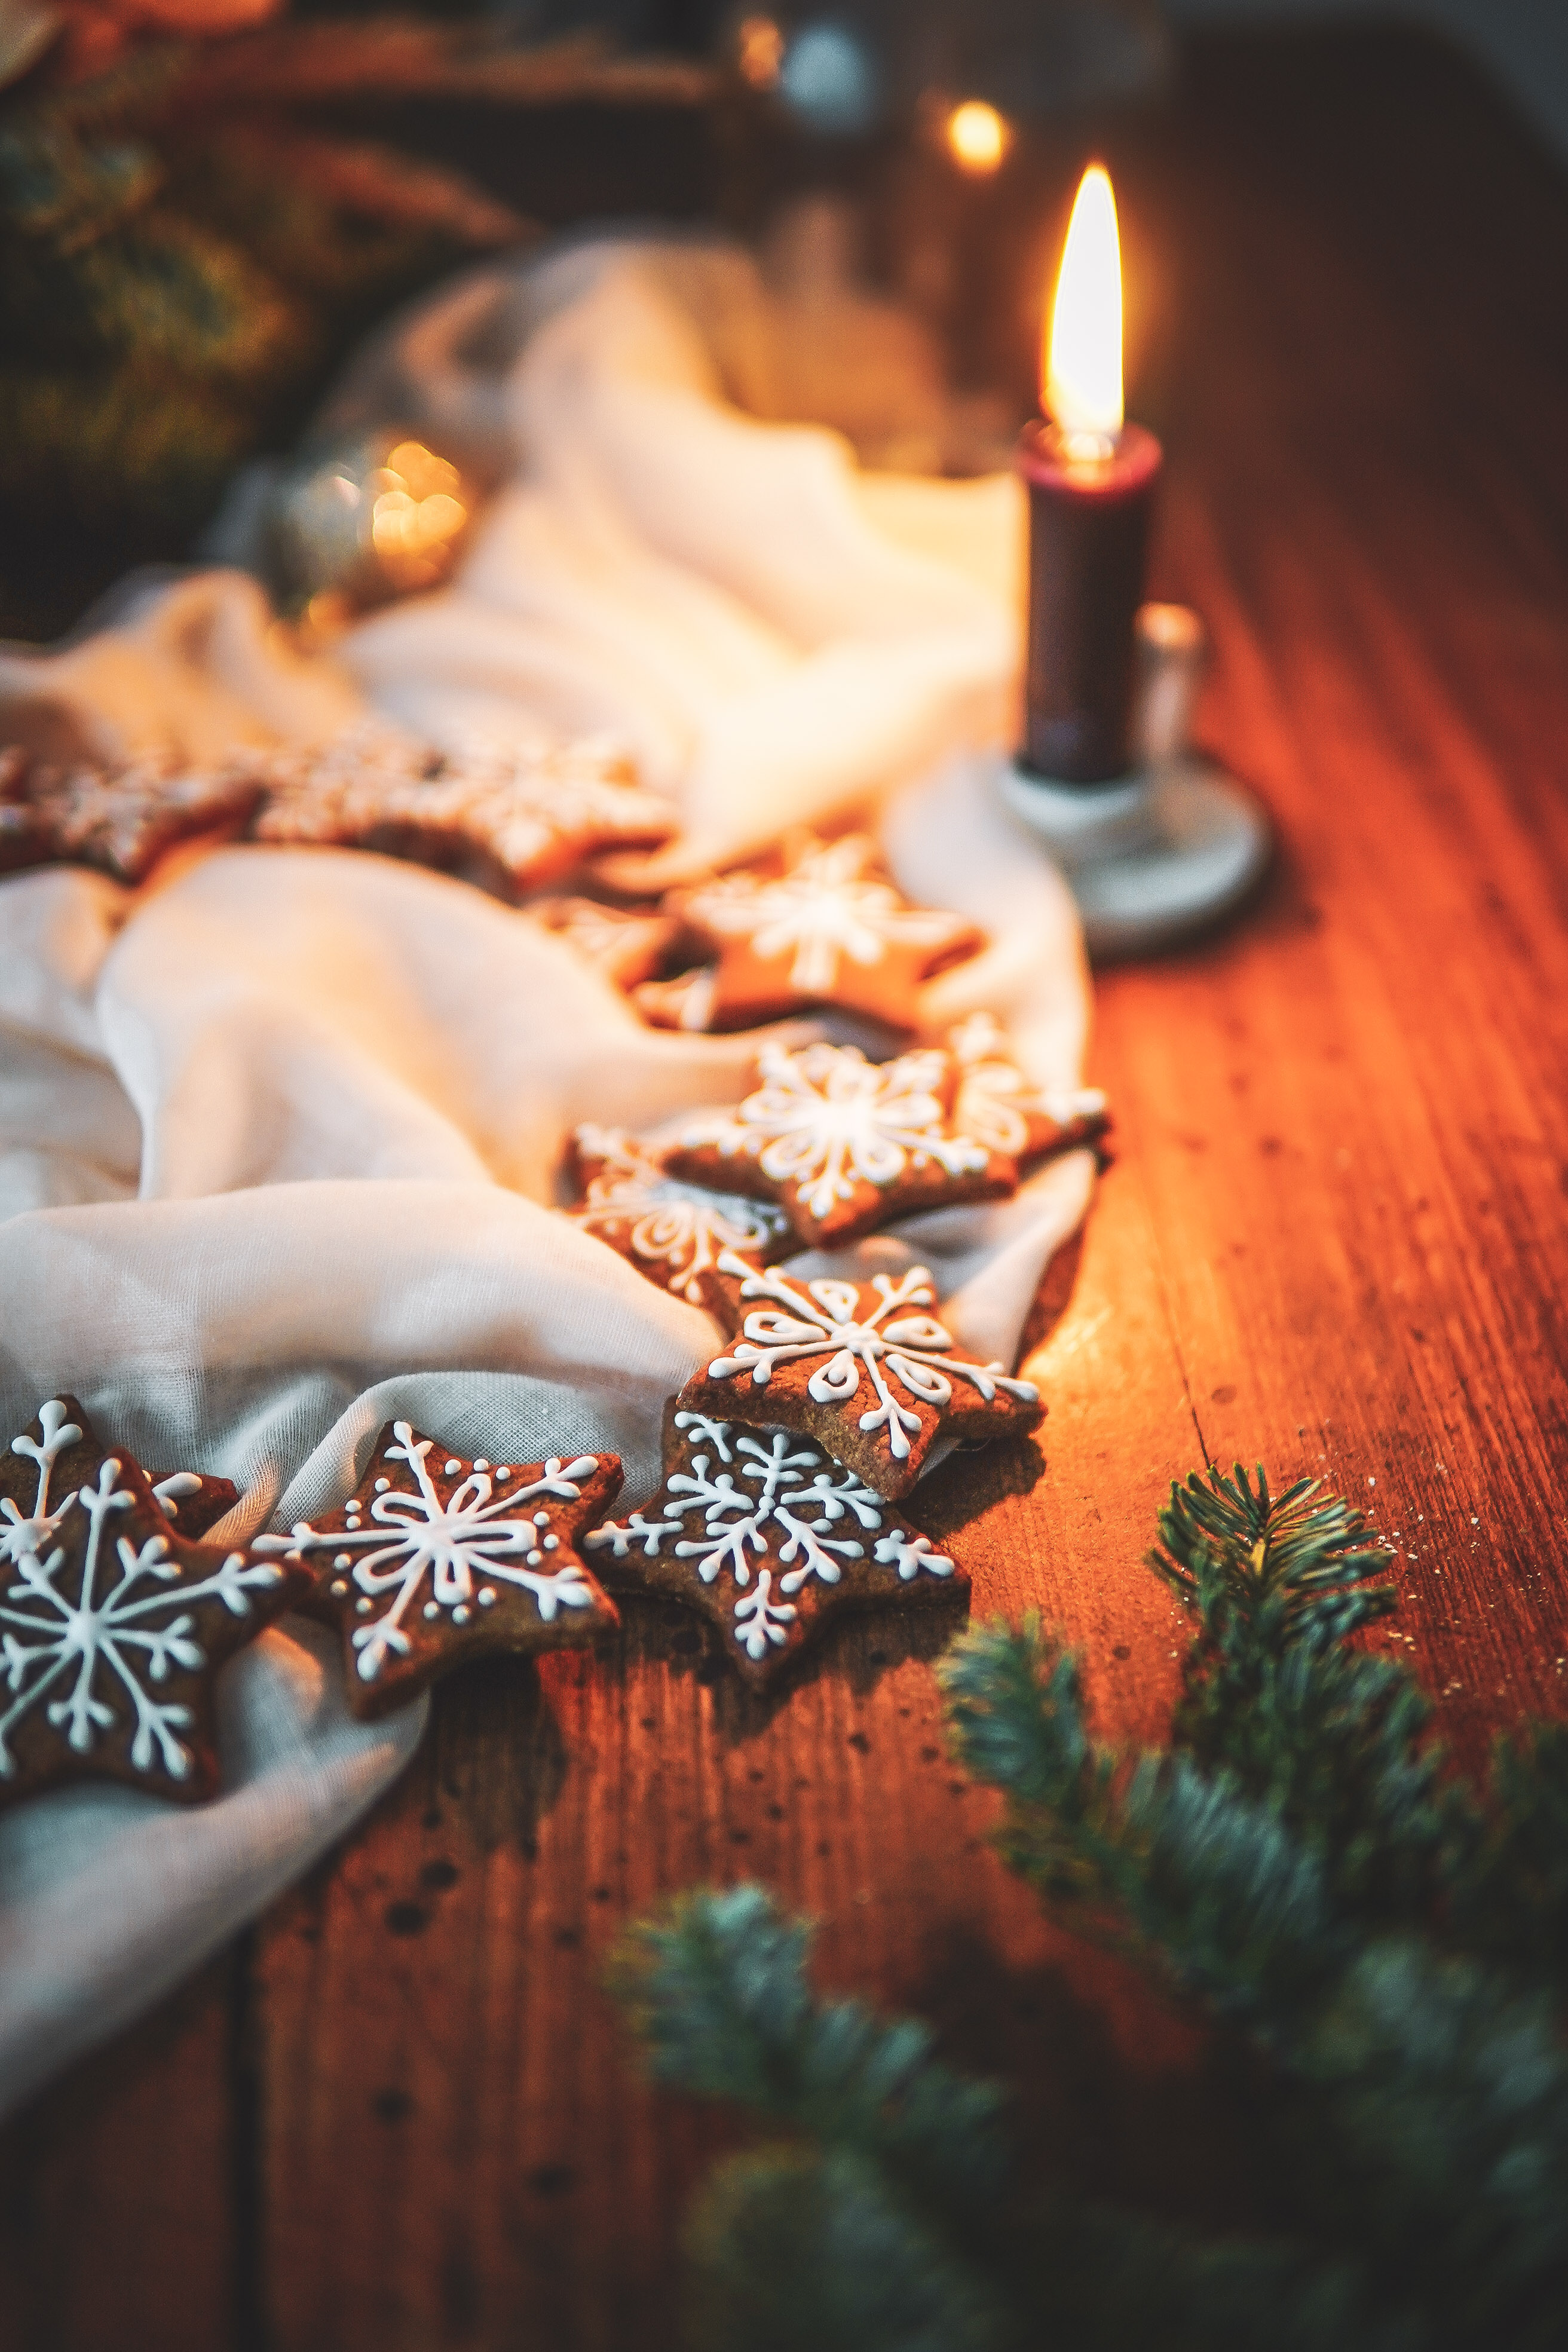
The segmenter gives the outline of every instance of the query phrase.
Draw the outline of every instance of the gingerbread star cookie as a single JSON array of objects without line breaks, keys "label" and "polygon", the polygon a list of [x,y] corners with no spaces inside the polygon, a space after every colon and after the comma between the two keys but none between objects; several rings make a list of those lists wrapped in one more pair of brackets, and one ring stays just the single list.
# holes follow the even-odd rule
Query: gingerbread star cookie
[{"label": "gingerbread star cookie", "polygon": [[621,1254],[647,1278],[693,1305],[707,1304],[707,1282],[725,1249],[755,1266],[794,1252],[798,1242],[782,1210],[745,1197],[716,1193],[668,1178],[658,1156],[627,1132],[584,1124],[574,1132],[572,1159],[584,1197],[583,1206],[568,1213],[576,1222]]},{"label": "gingerbread star cookie", "polygon": [[632,990],[633,1000],[645,1021],[652,1027],[700,1034],[710,1030],[717,987],[717,968],[705,966],[666,979],[649,979]]},{"label": "gingerbread star cookie", "polygon": [[201,1546],[180,1536],[139,1465],[124,1448],[105,1449],[76,1400],[65,1395],[47,1401],[0,1459],[0,1804],[72,1780],[112,1779],[161,1796],[194,1802],[213,1795],[217,1784],[213,1682],[218,1667],[291,1603],[308,1580],[291,1564],[258,1558],[256,1549]]},{"label": "gingerbread star cookie", "polygon": [[863,835],[825,843],[809,836],[786,856],[782,872],[743,869],[668,897],[665,903],[717,957],[704,1026],[717,1030],[745,1028],[804,1009],[831,1005],[862,1012],[899,1030],[916,1026],[912,1010],[917,985],[939,966],[974,951],[984,936],[969,920],[948,911],[912,907],[877,868],[875,845]]},{"label": "gingerbread star cookie", "polygon": [[526,910],[531,918],[562,938],[616,987],[630,993],[667,968],[681,935],[681,927],[672,917],[615,908],[584,898],[556,898],[531,903]]},{"label": "gingerbread star cookie", "polygon": [[31,764],[0,800],[0,874],[53,862],[87,865],[131,886],[143,881],[161,857],[177,843],[202,835],[239,830],[262,800],[264,782],[259,756],[238,754],[211,768],[191,767],[171,758],[148,758],[115,768],[79,765],[63,770]]},{"label": "gingerbread star cookie", "polygon": [[256,839],[275,844],[331,845],[380,851],[438,867],[471,865],[515,893],[549,884],[599,850],[658,845],[677,829],[670,805],[637,784],[626,758],[599,741],[510,747],[477,743],[464,751],[444,753],[389,728],[366,722],[311,752],[293,752],[275,761],[266,805],[252,828]]},{"label": "gingerbread star cookie", "polygon": [[359,1487],[341,1508],[296,1524],[288,1534],[257,1538],[253,1549],[314,1570],[315,1582],[304,1606],[342,1632],[349,1707],[360,1718],[373,1719],[402,1705],[468,1658],[503,1651],[532,1653],[585,1643],[617,1620],[615,1609],[579,1558],[578,1538],[615,1500],[624,1475],[617,1456],[587,1454],[523,1465],[465,1460],[400,1419],[384,1425]]},{"label": "gingerbread star cookie", "polygon": [[795,1279],[776,1268],[758,1270],[724,1253],[709,1293],[716,1313],[728,1304],[738,1335],[729,1349],[687,1382],[679,1398],[681,1409],[758,1425],[774,1425],[808,1433],[880,1495],[894,1501],[914,1486],[938,1442],[983,1443],[1031,1429],[1044,1415],[1036,1386],[963,1350],[934,1313],[935,1294],[929,1270],[918,1265],[899,1276],[879,1273],[866,1285],[837,1278]]},{"label": "gingerbread star cookie", "polygon": [[698,1607],[721,1629],[726,1654],[750,1683],[763,1686],[790,1664],[836,1610],[919,1604],[968,1591],[969,1579],[877,1493],[807,1438],[778,1427],[753,1428],[692,1411],[673,1398],[665,1411],[663,1483],[644,1509],[593,1530],[584,1542],[612,1584],[661,1593]]},{"label": "gingerbread star cookie", "polygon": [[146,1473],[155,1498],[176,1533],[192,1541],[199,1538],[238,1501],[238,1489],[230,1480],[188,1471],[167,1473],[153,1471]]},{"label": "gingerbread star cookie", "polygon": [[946,1040],[960,1070],[952,1121],[962,1132],[1023,1166],[1089,1139],[1102,1129],[1107,1121],[1107,1097],[1094,1088],[1039,1088],[1033,1086],[1014,1058],[1005,1032],[993,1014],[982,1010],[950,1030]]},{"label": "gingerbread star cookie", "polygon": [[916,1049],[879,1066],[855,1049],[818,1043],[799,1049],[765,1045],[757,1061],[762,1085],[731,1113],[698,1116],[687,1125],[664,1157],[669,1173],[706,1185],[778,1202],[805,1245],[837,1246],[916,1211],[1011,1195],[1018,1183],[1016,1163],[953,1129],[950,1116],[958,1071],[951,1055],[942,1048]]}]

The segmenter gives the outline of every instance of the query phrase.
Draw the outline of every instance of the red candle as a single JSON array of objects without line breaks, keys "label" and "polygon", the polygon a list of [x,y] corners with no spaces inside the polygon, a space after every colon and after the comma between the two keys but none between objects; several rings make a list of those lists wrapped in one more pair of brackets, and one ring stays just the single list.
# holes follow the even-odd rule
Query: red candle
[{"label": "red candle", "polygon": [[1043,340],[1042,396],[1049,416],[1025,428],[1016,460],[1030,499],[1030,569],[1025,732],[1019,765],[1051,782],[1089,785],[1125,776],[1129,770],[1134,617],[1142,597],[1150,510],[1163,457],[1156,438],[1123,419],[1121,375],[1121,286],[1114,199],[1107,173],[1095,165],[1085,173],[1074,207],[1049,329]]}]

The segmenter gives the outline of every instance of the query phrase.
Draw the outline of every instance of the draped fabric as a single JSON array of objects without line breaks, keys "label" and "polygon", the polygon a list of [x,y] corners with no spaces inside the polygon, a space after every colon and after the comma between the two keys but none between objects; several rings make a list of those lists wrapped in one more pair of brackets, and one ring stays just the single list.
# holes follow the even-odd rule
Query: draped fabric
[{"label": "draped fabric", "polygon": [[[237,1538],[342,1499],[384,1419],[403,1413],[466,1454],[522,1461],[580,1449],[620,1452],[632,1503],[654,1486],[661,1404],[712,1346],[713,1325],[555,1213],[564,1139],[581,1119],[645,1128],[744,1090],[755,1041],[653,1033],[565,940],[465,883],[369,855],[235,845],[174,856],[136,893],[79,869],[48,868],[0,882],[0,1399],[6,1443],[60,1389],[148,1465],[226,1474],[243,1498],[215,1535]],[[926,1030],[986,1005],[1011,1024],[1023,1065],[1043,1084],[1078,1082],[1089,1014],[1076,919],[1066,891],[994,802],[985,767],[1016,695],[1017,511],[1010,481],[949,484],[861,474],[834,433],[758,421],[731,397],[767,360],[769,299],[742,257],[725,249],[609,243],[468,278],[394,329],[344,388],[339,413],[479,445],[503,478],[452,586],[370,616],[327,655],[306,658],[283,639],[258,587],[234,569],[133,581],[68,647],[0,654],[3,731],[44,748],[218,750],[323,736],[370,707],[447,741],[473,728],[615,732],[682,814],[679,839],[643,862],[649,886],[761,846],[788,824],[871,807],[893,872],[910,896],[976,917],[993,944],[923,990]],[[348,1717],[331,1643],[288,1619],[227,1667],[220,1685],[226,1789],[210,1807],[180,1810],[121,1788],[63,1790],[0,1813],[0,2102],[8,2105],[156,1996],[306,1866],[394,1777],[421,1736],[425,1702],[373,1727]],[[928,1214],[841,1255],[835,1264],[929,1263],[963,1343],[1010,1359],[1045,1265],[1086,1209],[1092,1163],[1081,1151],[1047,1167],[1010,1203]]]}]

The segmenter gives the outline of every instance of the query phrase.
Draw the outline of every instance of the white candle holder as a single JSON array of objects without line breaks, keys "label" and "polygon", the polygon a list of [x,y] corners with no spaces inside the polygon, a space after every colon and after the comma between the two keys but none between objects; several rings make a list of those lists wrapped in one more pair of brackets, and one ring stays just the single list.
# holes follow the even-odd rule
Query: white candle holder
[{"label": "white candle holder", "polygon": [[1235,777],[1191,747],[1190,724],[1209,647],[1201,616],[1185,606],[1154,604],[1142,606],[1136,618],[1137,680],[1132,732],[1140,765],[1124,778],[1089,786],[1055,782],[1009,761],[1000,769],[999,788],[1005,803],[1043,842],[1074,892],[1089,952],[1102,959],[1149,952],[1196,932],[1238,905],[1268,863],[1272,834],[1262,805]]}]

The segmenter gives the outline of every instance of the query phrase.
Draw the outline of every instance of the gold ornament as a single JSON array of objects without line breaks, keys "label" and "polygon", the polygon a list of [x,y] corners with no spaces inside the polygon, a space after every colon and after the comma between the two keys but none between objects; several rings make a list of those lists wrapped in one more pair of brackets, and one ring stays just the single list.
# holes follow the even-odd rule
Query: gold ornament
[{"label": "gold ornament", "polygon": [[275,486],[268,503],[267,535],[279,583],[288,605],[312,624],[325,626],[394,598],[436,588],[448,576],[477,500],[455,466],[415,439],[386,435],[303,459]]}]

